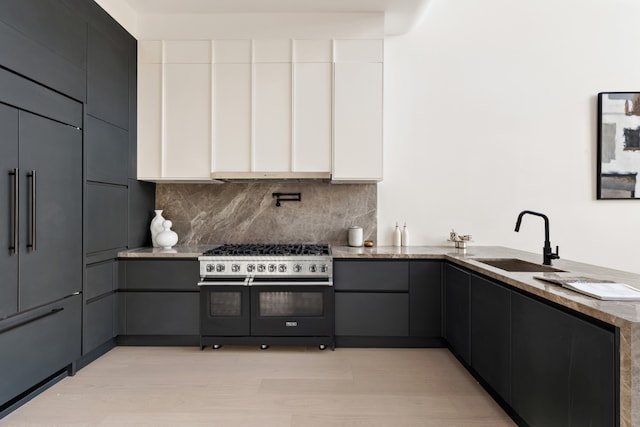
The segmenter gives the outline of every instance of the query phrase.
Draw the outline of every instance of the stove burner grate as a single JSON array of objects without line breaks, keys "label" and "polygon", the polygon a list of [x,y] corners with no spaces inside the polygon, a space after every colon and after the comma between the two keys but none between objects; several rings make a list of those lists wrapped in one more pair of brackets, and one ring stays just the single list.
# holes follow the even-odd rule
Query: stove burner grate
[{"label": "stove burner grate", "polygon": [[329,256],[330,252],[329,245],[325,244],[225,244],[204,252],[204,256],[303,256],[308,255],[319,256]]}]

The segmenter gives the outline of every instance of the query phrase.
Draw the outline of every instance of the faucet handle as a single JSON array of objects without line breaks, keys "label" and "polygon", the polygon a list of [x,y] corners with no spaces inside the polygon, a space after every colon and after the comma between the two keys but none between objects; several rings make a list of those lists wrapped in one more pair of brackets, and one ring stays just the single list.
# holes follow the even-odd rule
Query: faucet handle
[{"label": "faucet handle", "polygon": [[560,258],[559,253],[559,246],[556,246],[556,251],[555,253],[551,253],[550,256],[553,259],[558,259]]}]

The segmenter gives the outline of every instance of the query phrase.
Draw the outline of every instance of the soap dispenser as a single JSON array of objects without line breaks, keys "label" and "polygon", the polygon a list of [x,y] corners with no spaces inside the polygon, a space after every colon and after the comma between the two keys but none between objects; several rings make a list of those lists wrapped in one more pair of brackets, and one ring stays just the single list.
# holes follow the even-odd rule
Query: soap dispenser
[{"label": "soap dispenser", "polygon": [[409,246],[409,231],[405,221],[401,234],[401,246],[405,247],[408,246]]},{"label": "soap dispenser", "polygon": [[401,231],[397,222],[393,233],[393,246],[399,247],[400,245],[401,247]]}]

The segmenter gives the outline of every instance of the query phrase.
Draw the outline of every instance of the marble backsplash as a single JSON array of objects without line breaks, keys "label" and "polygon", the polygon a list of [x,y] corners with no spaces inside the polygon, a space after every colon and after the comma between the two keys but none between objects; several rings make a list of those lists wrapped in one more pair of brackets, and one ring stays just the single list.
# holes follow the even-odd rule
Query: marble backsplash
[{"label": "marble backsplash", "polygon": [[[377,240],[377,186],[373,184],[334,184],[319,182],[293,183],[251,183],[197,184],[156,184],[156,209],[162,209],[164,217],[173,221],[173,229],[179,236],[178,246],[224,243],[289,243],[293,242],[312,243],[328,243],[334,245],[346,245],[349,226],[356,225],[363,227],[365,239]],[[274,192],[289,193],[301,192],[301,201],[282,202],[280,207],[275,206]]]}]

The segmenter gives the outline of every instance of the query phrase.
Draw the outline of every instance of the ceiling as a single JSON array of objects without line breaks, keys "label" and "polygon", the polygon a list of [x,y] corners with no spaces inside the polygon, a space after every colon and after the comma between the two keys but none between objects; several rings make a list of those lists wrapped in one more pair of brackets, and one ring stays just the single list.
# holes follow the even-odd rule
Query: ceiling
[{"label": "ceiling", "polygon": [[[120,0],[141,19],[145,15],[200,14],[233,13],[366,13],[370,12],[384,13],[384,30],[386,35],[402,34],[411,31],[423,17],[429,0]],[[98,3],[109,3],[117,0],[103,0]]]}]

